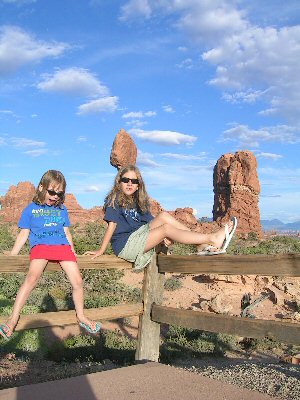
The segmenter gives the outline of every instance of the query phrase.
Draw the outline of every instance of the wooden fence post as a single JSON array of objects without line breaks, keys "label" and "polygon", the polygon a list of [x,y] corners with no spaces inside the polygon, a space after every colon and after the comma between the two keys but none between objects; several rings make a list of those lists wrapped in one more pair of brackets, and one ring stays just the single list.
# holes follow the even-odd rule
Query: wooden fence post
[{"label": "wooden fence post", "polygon": [[135,361],[148,360],[157,362],[159,358],[160,332],[160,323],[153,322],[151,319],[151,309],[153,303],[160,304],[162,303],[165,277],[163,273],[158,273],[157,256],[158,255],[154,254],[150,263],[145,269],[142,295],[143,295],[144,312],[140,315],[139,320],[137,347],[135,357]]}]

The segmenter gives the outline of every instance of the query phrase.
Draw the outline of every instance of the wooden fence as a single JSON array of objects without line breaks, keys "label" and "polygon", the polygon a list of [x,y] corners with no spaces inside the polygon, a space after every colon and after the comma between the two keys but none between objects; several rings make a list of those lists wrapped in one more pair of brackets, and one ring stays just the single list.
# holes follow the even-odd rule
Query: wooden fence
[{"label": "wooden fence", "polygon": [[[120,305],[86,310],[87,317],[99,320],[110,320],[139,315],[139,321],[136,360],[147,360],[158,361],[160,340],[160,324],[164,323],[178,325],[190,328],[254,338],[267,338],[293,344],[300,345],[300,324],[238,317],[189,310],[185,310],[162,306],[165,273],[198,274],[246,275],[300,277],[300,254],[262,255],[253,255],[233,256],[223,255],[205,257],[193,256],[177,256],[155,255],[149,265],[144,272],[144,277],[141,303]],[[26,315],[22,315],[16,330],[39,328],[50,326],[63,326],[77,323],[74,310]],[[85,256],[78,256],[79,269],[106,269],[110,268],[127,269],[132,268],[131,264],[114,256],[106,255],[93,260]],[[29,256],[6,256],[0,255],[0,273],[26,272],[29,264]],[[50,262],[47,267],[48,271],[60,270],[59,265]],[[0,323],[6,319],[0,316]]]}]

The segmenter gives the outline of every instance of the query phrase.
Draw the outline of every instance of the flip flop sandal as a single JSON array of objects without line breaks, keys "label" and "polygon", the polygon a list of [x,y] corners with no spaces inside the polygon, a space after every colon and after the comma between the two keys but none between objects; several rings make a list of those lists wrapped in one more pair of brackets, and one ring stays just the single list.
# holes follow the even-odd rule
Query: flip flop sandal
[{"label": "flip flop sandal", "polygon": [[230,232],[229,231],[228,224],[225,224],[225,239],[222,246],[220,250],[224,252],[226,252],[227,247],[228,247],[233,236],[236,230],[237,226],[237,219],[236,217],[232,217],[231,219],[233,222],[233,226]]},{"label": "flip flop sandal", "polygon": [[210,245],[208,246],[207,246],[197,253],[196,254],[200,256],[206,256],[222,254],[226,253],[226,250],[221,249],[219,250],[211,250],[216,248],[217,247]]},{"label": "flip flop sandal", "polygon": [[0,335],[6,340],[10,340],[10,339],[13,334],[13,330],[8,326],[10,325],[5,324],[1,324],[0,327]]},{"label": "flip flop sandal", "polygon": [[82,322],[79,322],[79,326],[86,330],[88,332],[94,334],[99,332],[101,328],[101,326],[99,322],[94,322],[94,327],[96,328],[92,329],[94,328],[90,325],[86,324]]}]

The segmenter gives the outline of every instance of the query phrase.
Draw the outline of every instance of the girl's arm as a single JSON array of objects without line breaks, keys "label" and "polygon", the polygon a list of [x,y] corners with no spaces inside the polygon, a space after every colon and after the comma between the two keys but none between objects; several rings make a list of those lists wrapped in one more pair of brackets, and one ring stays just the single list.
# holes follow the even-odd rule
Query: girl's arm
[{"label": "girl's arm", "polygon": [[84,254],[93,254],[92,260],[93,259],[101,255],[103,255],[107,247],[116,228],[117,224],[116,222],[109,221],[108,226],[104,235],[100,248],[97,252],[87,252]]},{"label": "girl's arm", "polygon": [[29,229],[21,229],[16,239],[13,247],[10,253],[10,255],[15,256],[13,255],[18,255],[20,251],[26,242],[28,238],[30,231]]},{"label": "girl's arm", "polygon": [[64,227],[64,231],[66,235],[68,241],[71,247],[72,252],[75,254],[75,251],[72,237],[71,233],[69,229],[69,227]]}]

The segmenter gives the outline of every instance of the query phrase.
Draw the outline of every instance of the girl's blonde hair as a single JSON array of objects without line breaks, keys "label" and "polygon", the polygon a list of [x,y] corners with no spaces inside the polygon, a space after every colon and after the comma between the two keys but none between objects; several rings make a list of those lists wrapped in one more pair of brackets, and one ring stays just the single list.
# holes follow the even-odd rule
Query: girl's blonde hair
[{"label": "girl's blonde hair", "polygon": [[[45,201],[46,192],[50,185],[53,183],[57,184],[62,186],[62,191],[65,193],[66,187],[66,181],[63,174],[59,171],[55,170],[48,170],[42,177],[36,189],[36,190],[35,194],[33,198],[33,202],[40,205],[43,205]],[[65,199],[65,194],[61,197],[58,197],[58,200],[55,202],[55,206],[59,206],[62,205]]]},{"label": "girl's blonde hair", "polygon": [[[136,166],[132,165],[127,165],[119,170],[114,181],[113,187],[106,197],[105,202],[104,208],[110,206],[114,208],[117,206],[128,209],[136,207],[138,210],[144,213],[150,211],[149,197],[146,191],[145,186],[143,179],[139,170]],[[133,171],[136,175],[139,182],[138,186],[138,190],[131,196],[125,195],[121,189],[121,179],[128,171]]]}]

